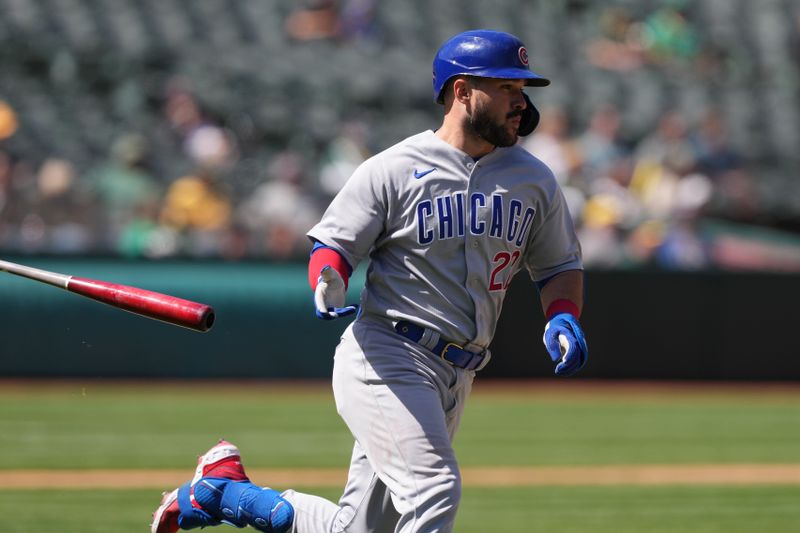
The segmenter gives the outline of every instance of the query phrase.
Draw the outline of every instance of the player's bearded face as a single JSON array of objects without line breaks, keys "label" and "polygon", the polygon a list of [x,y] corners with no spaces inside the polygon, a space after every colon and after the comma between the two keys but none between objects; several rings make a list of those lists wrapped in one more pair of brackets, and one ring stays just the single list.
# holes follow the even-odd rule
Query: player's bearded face
[{"label": "player's bearded face", "polygon": [[503,119],[499,121],[495,118],[497,114],[490,109],[490,106],[481,101],[475,103],[474,111],[467,121],[468,126],[475,134],[494,146],[503,147],[513,146],[517,141],[517,127],[510,127],[508,121],[515,116],[520,115],[520,111],[511,112],[503,115]]}]

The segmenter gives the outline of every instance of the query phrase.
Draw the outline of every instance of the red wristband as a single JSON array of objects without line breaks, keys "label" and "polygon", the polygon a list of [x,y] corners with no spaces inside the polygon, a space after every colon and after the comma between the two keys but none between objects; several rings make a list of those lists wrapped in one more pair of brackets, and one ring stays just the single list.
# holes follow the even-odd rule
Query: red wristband
[{"label": "red wristband", "polygon": [[312,290],[316,290],[320,273],[323,267],[330,266],[339,273],[344,282],[345,288],[348,288],[349,274],[349,268],[347,263],[343,256],[333,249],[321,247],[312,253],[309,261],[308,274],[308,280]]},{"label": "red wristband", "polygon": [[580,317],[581,312],[578,306],[570,300],[566,299],[556,299],[548,307],[545,314],[548,321],[554,316],[560,313],[568,313],[575,317],[576,319]]}]

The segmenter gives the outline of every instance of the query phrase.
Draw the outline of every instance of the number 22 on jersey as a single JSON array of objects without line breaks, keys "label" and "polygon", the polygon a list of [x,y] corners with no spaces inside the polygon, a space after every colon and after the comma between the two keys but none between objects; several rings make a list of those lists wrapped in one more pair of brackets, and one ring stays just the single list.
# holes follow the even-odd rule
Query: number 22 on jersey
[{"label": "number 22 on jersey", "polygon": [[[514,273],[513,269],[520,256],[520,251],[518,249],[512,253],[503,251],[496,254],[493,260],[494,267],[491,273],[489,287],[489,291],[494,291],[507,290]],[[499,281],[506,277],[504,282]]]}]

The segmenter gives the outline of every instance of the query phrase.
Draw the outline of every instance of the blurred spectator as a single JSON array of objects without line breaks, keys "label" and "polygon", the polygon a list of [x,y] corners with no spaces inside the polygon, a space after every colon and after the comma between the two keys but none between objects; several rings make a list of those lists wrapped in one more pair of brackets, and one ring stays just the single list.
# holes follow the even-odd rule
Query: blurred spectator
[{"label": "blurred spectator", "polygon": [[179,137],[184,138],[188,136],[192,130],[198,127],[203,123],[203,119],[199,104],[186,86],[191,83],[183,78],[173,78],[167,83],[164,107],[164,113],[166,120]]},{"label": "blurred spectator", "polygon": [[232,135],[228,130],[207,122],[197,126],[187,136],[184,144],[186,152],[196,164],[214,171],[220,171],[228,167],[236,157],[235,143]]},{"label": "blurred spectator", "polygon": [[641,26],[641,43],[650,63],[661,64],[690,65],[697,55],[699,48],[699,40],[697,31],[693,26],[687,16],[688,0],[670,0],[664,2],[645,18]]},{"label": "blurred spectator", "polygon": [[328,40],[347,41],[366,39],[372,39],[378,37],[375,22],[376,0],[306,0],[302,6],[292,11],[287,17],[284,25],[286,33],[291,39],[299,41]]},{"label": "blurred spectator", "polygon": [[304,186],[307,179],[306,172],[306,164],[301,155],[292,151],[284,151],[276,156],[269,165],[266,178],[240,206],[236,215],[238,221],[254,235],[259,244],[259,248],[270,257],[281,259],[304,257],[308,251],[308,240],[305,234],[320,218],[322,211],[310,193]]},{"label": "blurred spectator", "polygon": [[[12,193],[12,183],[13,163],[11,154],[3,150],[0,145],[0,243],[6,240],[3,235],[8,228],[8,210],[7,206],[11,203]],[[16,132],[18,125],[16,114],[9,104],[0,99],[0,141],[9,138]]]},{"label": "blurred spectator", "polygon": [[592,182],[583,215],[583,223],[590,227],[613,225],[627,231],[633,228],[644,219],[646,215],[639,199],[633,193],[630,188],[634,161],[628,157],[617,159],[606,174]]},{"label": "blurred spectator", "polygon": [[16,157],[10,152],[4,150],[0,146],[0,179],[3,201],[0,210],[0,242],[14,247],[19,241],[20,233],[18,229],[22,219],[34,209],[38,198],[36,170],[30,162]]},{"label": "blurred spectator", "polygon": [[610,170],[619,160],[625,156],[627,151],[620,136],[621,117],[618,108],[613,104],[608,103],[599,106],[592,112],[587,129],[577,137],[576,142],[581,169],[582,181],[580,185],[584,190],[589,190],[593,180],[607,175]]},{"label": "blurred spectator", "polygon": [[522,138],[520,142],[523,147],[545,163],[553,172],[559,184],[563,185],[568,183],[571,176],[579,167],[579,158],[576,148],[569,137],[569,128],[568,117],[562,107],[550,106],[541,110],[541,117],[540,122],[535,131],[530,136]]},{"label": "blurred spectator", "polygon": [[642,45],[640,35],[640,26],[637,25],[626,7],[622,6],[609,6],[604,8],[599,17],[599,24],[600,36],[589,41],[586,47],[587,58],[591,64],[599,68],[616,71],[629,71],[639,68],[646,62],[645,51]]},{"label": "blurred spectator", "polygon": [[142,212],[157,210],[164,189],[147,168],[147,141],[142,135],[130,134],[117,139],[112,145],[110,157],[108,161],[89,171],[86,178],[88,189],[96,203],[98,222],[110,247],[115,248],[114,244],[128,225],[138,219]]},{"label": "blurred spectator", "polygon": [[236,144],[231,132],[214,122],[203,112],[199,103],[188,87],[189,82],[180,78],[171,79],[167,86],[164,113],[172,129],[177,135],[183,147],[184,152],[198,166],[205,167],[215,172],[220,171],[236,160],[237,156]]},{"label": "blurred spectator", "polygon": [[697,170],[710,178],[714,186],[715,192],[712,208],[716,214],[739,221],[749,221],[756,217],[760,207],[759,195],[747,168],[744,156],[730,144],[727,125],[724,116],[715,109],[708,109],[699,126],[690,137]]},{"label": "blurred spectator", "polygon": [[348,41],[359,40],[370,40],[375,41],[380,39],[379,29],[376,22],[377,0],[345,0],[342,5],[339,16],[340,26],[340,38]]},{"label": "blurred spectator", "polygon": [[730,144],[727,125],[724,117],[718,110],[711,108],[706,111],[699,125],[693,132],[690,137],[691,148],[694,153],[698,171],[702,172],[715,181],[722,175],[728,172],[742,169],[744,165],[744,158],[741,153]]},{"label": "blurred spectator", "polygon": [[290,13],[285,22],[285,30],[290,38],[301,41],[338,38],[340,30],[338,16],[338,2],[334,0],[306,0],[303,5]]},{"label": "blurred spectator", "polygon": [[92,224],[90,218],[92,213],[84,193],[77,185],[76,172],[72,163],[66,160],[57,158],[48,158],[41,166],[36,177],[37,198],[32,210],[23,218],[22,231],[25,246],[31,251],[45,251],[53,253],[82,253],[87,251],[91,245],[94,237],[91,233]]},{"label": "blurred spectator", "polygon": [[626,158],[619,158],[609,169],[608,173],[592,182],[585,205],[581,214],[581,223],[577,229],[584,253],[584,260],[587,265],[608,268],[623,266],[629,260],[625,245],[626,235],[642,220],[642,207],[629,189],[632,162]]},{"label": "blurred spectator", "polygon": [[0,150],[0,221],[3,221],[5,208],[10,202],[12,192],[11,189],[12,171],[13,165],[11,155],[1,149]]},{"label": "blurred spectator", "polygon": [[688,123],[680,112],[673,110],[667,110],[660,116],[657,126],[653,132],[645,136],[639,141],[635,150],[635,155],[637,159],[664,166],[673,172],[679,174],[684,174],[690,171],[695,165],[694,151],[690,143]]},{"label": "blurred spectator", "polygon": [[323,194],[331,198],[337,193],[359,165],[373,153],[368,145],[368,127],[365,122],[358,120],[350,120],[345,122],[340,126],[338,134],[329,143],[321,158],[320,175],[320,189]]},{"label": "blurred spectator", "polygon": [[542,109],[540,122],[534,133],[527,137],[522,138],[520,142],[521,146],[540,159],[552,170],[564,193],[571,213],[575,220],[579,217],[584,205],[584,192],[572,185],[579,170],[579,155],[574,142],[569,136],[569,124],[566,112],[560,106],[550,106]]},{"label": "blurred spectator", "polygon": [[712,195],[713,187],[710,180],[703,174],[694,173],[685,175],[678,178],[672,198],[672,208],[665,218],[663,239],[656,248],[654,258],[657,265],[665,269],[696,270],[709,267],[711,263],[710,243],[699,226],[699,222]]},{"label": "blurred spectator", "polygon": [[132,257],[161,258],[176,254],[179,247],[179,240],[177,232],[170,228],[159,224],[159,205],[152,203],[142,203],[137,205],[126,224],[121,228],[115,243],[115,251],[125,257]]},{"label": "blurred spectator", "polygon": [[231,205],[228,192],[224,190],[216,176],[204,170],[200,170],[175,180],[168,188],[161,213],[161,220],[166,224],[179,229],[217,230],[223,227],[228,223],[231,211]]},{"label": "blurred spectator", "polygon": [[667,217],[674,207],[675,195],[678,180],[694,168],[694,154],[689,142],[687,125],[679,112],[667,111],[661,116],[657,129],[639,142],[633,153],[637,161],[632,180],[631,187],[651,217],[662,219]]},{"label": "blurred spectator", "polygon": [[17,116],[13,108],[8,103],[1,99],[0,100],[0,141],[1,141],[10,137],[15,133],[18,127],[18,121]]},{"label": "blurred spectator", "polygon": [[21,202],[13,200],[14,194],[12,180],[13,180],[14,162],[10,153],[6,152],[0,146],[0,249],[7,248],[12,243],[18,234],[18,229],[16,226],[15,213],[11,206],[15,204],[18,208]]},{"label": "blurred spectator", "polygon": [[204,168],[199,168],[194,172],[182,177],[173,182],[168,188],[160,214],[160,222],[181,235],[175,251],[201,256],[219,255],[230,223],[233,207],[230,193],[215,174]]}]

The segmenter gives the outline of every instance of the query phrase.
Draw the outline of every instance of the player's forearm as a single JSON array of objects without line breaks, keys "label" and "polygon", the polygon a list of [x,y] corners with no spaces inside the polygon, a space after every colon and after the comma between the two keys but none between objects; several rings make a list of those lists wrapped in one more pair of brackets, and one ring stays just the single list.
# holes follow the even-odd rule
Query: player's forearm
[{"label": "player's forearm", "polygon": [[570,307],[567,302],[574,304],[574,309],[578,312],[570,311],[576,317],[581,313],[583,305],[583,271],[579,270],[571,270],[560,273],[551,279],[547,283],[540,291],[540,297],[542,308],[546,317],[552,316],[555,310],[564,308],[566,311]]},{"label": "player's forearm", "polygon": [[349,277],[353,270],[342,255],[335,250],[320,243],[316,243],[309,258],[308,277],[312,290],[316,290],[320,274],[324,267],[329,266],[338,272],[343,280],[345,289],[347,288]]}]

